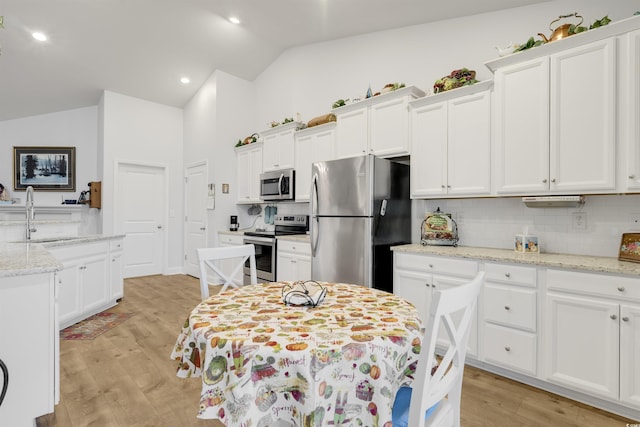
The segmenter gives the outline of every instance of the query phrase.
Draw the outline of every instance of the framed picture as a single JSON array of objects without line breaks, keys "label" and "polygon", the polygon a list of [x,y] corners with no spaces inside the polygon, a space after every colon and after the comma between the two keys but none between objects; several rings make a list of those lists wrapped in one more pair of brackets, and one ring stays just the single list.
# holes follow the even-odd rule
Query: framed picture
[{"label": "framed picture", "polygon": [[624,233],[622,236],[619,250],[619,254],[618,259],[624,261],[640,262],[640,233]]},{"label": "framed picture", "polygon": [[35,190],[44,191],[75,191],[75,147],[14,147],[14,190],[24,190],[31,185]]}]

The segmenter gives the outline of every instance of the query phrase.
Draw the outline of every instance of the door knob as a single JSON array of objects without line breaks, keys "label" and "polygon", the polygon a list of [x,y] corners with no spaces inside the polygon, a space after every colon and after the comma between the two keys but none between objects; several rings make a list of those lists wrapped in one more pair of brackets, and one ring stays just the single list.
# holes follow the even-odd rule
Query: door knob
[{"label": "door knob", "polygon": [[163,228],[162,225],[157,225],[157,229],[162,229]]}]

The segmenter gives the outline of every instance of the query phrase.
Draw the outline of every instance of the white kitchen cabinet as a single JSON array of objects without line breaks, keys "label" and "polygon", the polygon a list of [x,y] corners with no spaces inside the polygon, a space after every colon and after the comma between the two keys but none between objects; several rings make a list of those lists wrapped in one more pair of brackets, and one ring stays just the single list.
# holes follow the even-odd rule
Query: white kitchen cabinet
[{"label": "white kitchen cabinet", "polygon": [[495,101],[493,113],[496,146],[494,175],[496,192],[506,194],[531,194],[548,192],[568,194],[585,193],[605,193],[615,189],[616,112],[616,38],[608,38],[527,61],[498,68],[495,72]]},{"label": "white kitchen cabinet", "polygon": [[[239,233],[233,234],[222,232],[218,232],[219,247],[226,247],[243,245],[243,234]],[[224,259],[219,261],[219,267],[225,275],[229,276],[237,266],[239,259]],[[241,268],[237,274],[233,278],[235,283],[242,284],[243,282],[243,269]],[[221,279],[219,283],[222,283]]]},{"label": "white kitchen cabinet", "polygon": [[412,160],[411,177],[411,198],[419,198],[491,194],[491,130],[490,103],[491,95],[488,89],[493,82],[489,81],[429,97],[425,97],[411,102],[411,156]]},{"label": "white kitchen cabinet", "polygon": [[311,175],[311,167],[313,163],[331,160],[334,158],[333,154],[334,146],[336,122],[332,122],[301,130],[295,133],[295,161],[294,163],[296,176],[295,179],[295,197],[296,201],[308,201],[310,197]]},{"label": "white kitchen cabinet", "polygon": [[55,318],[55,294],[54,273],[39,273],[27,275],[0,277],[0,357],[9,370],[9,382],[6,396],[0,408],[0,425],[10,427],[28,427],[35,426],[37,417],[54,412],[59,366],[57,362],[58,330]]},{"label": "white kitchen cabinet", "polygon": [[112,298],[111,293],[112,285],[110,281],[112,268],[109,256],[109,241],[105,240],[97,242],[82,243],[51,247],[47,249],[63,264],[63,268],[57,275],[60,287],[58,300],[59,320],[59,327],[62,329],[114,305],[116,298]]},{"label": "white kitchen cabinet", "polygon": [[115,239],[110,242],[110,251],[109,255],[110,261],[110,300],[118,300],[124,297],[123,259],[124,245],[123,239]]},{"label": "white kitchen cabinet", "polygon": [[[452,288],[467,282],[473,278],[478,270],[478,262],[476,261],[446,258],[404,253],[394,251],[394,266],[393,293],[406,299],[416,306],[421,315],[423,322],[428,322],[429,312],[433,290]],[[467,354],[474,357],[478,355],[478,322],[475,318],[472,325],[468,343]],[[444,346],[448,340],[445,330],[440,330],[438,334],[438,344]]]},{"label": "white kitchen cabinet", "polygon": [[294,134],[297,128],[302,124],[298,122],[290,122],[259,132],[263,141],[262,166],[263,171],[268,171],[294,168]]},{"label": "white kitchen cabinet", "polygon": [[620,179],[621,184],[621,191],[640,191],[640,122],[638,118],[640,114],[640,82],[638,78],[640,74],[640,30],[628,33],[623,39],[625,49],[623,54],[624,64],[620,88],[624,88],[621,106],[619,113],[621,118],[623,139],[622,144],[625,153],[620,160],[619,166],[624,172]]},{"label": "white kitchen cabinet", "polygon": [[286,281],[311,280],[311,254],[310,243],[306,242],[277,239],[277,258],[276,262],[277,270],[276,274],[278,281]]},{"label": "white kitchen cabinet", "polygon": [[409,131],[409,119],[408,102],[413,99],[424,96],[424,92],[415,87],[411,86],[344,106],[331,110],[337,117],[335,154],[336,158],[345,158],[358,156],[366,154],[373,154],[380,157],[390,157],[406,155],[410,154]]},{"label": "white kitchen cabinet", "polygon": [[509,264],[491,263],[484,263],[485,283],[483,289],[483,321],[480,325],[483,329],[483,353],[484,361],[535,376],[537,371],[537,291],[536,268]]},{"label": "white kitchen cabinet", "polygon": [[260,196],[260,185],[259,178],[262,171],[262,161],[263,147],[262,143],[253,143],[235,149],[236,153],[237,171],[236,169],[237,201],[238,204],[248,204],[261,203]]},{"label": "white kitchen cabinet", "polygon": [[640,362],[640,326],[637,322],[640,318],[640,280],[636,278],[549,269],[546,273],[546,330],[545,335],[546,347],[546,380],[592,395],[622,402],[640,408],[639,372]]}]

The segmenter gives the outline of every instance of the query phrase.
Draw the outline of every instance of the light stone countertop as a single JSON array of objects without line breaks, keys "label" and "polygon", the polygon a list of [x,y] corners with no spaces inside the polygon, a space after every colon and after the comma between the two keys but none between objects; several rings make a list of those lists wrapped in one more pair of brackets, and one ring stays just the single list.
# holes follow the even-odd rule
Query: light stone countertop
[{"label": "light stone countertop", "polygon": [[35,274],[57,271],[61,269],[63,265],[46,249],[52,247],[70,245],[99,241],[116,239],[126,237],[123,235],[87,235],[85,236],[58,236],[40,239],[35,239],[28,242],[24,241],[16,242],[0,242],[0,277],[5,277]]},{"label": "light stone countertop", "polygon": [[244,232],[247,231],[251,231],[249,230],[236,231],[224,230],[218,230],[219,235],[220,234],[223,234],[235,236],[244,236]]},{"label": "light stone countertop", "polygon": [[640,263],[620,261],[616,258],[581,255],[557,254],[551,253],[529,254],[519,253],[512,250],[489,248],[460,246],[456,247],[448,246],[425,246],[418,244],[408,244],[391,247],[392,251],[407,253],[478,259],[486,261],[508,262],[522,264],[580,270],[603,273],[622,274],[636,276],[640,276]]}]

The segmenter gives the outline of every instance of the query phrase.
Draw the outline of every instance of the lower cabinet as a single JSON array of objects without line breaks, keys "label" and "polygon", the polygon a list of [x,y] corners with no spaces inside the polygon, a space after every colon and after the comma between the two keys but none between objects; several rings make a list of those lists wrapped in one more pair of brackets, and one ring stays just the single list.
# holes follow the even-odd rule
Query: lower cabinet
[{"label": "lower cabinet", "polygon": [[546,380],[593,395],[619,401],[640,408],[640,279],[608,275],[549,269],[546,275],[547,292],[546,297]]},{"label": "lower cabinet", "polygon": [[278,239],[277,242],[276,281],[283,281],[311,280],[311,251],[309,243],[300,241],[294,241]]},{"label": "lower cabinet", "polygon": [[[432,294],[434,290],[451,288],[467,282],[474,277],[478,270],[478,262],[474,261],[394,252],[394,269],[393,290],[394,294],[401,296],[411,302],[418,309],[425,324],[428,320],[429,309],[431,302]],[[471,356],[478,356],[478,323],[476,318],[473,323],[468,342],[467,354]],[[438,334],[438,342],[444,344],[448,341],[445,330],[440,330]]]},{"label": "lower cabinet", "polygon": [[394,293],[407,299],[417,306],[426,322],[432,293],[468,280],[479,270],[485,270],[485,282],[478,303],[478,324],[471,332],[467,361],[480,367],[634,419],[640,419],[640,277],[562,269],[538,264],[538,258],[532,258],[532,264],[514,263],[396,251],[394,255]]},{"label": "lower cabinet", "polygon": [[59,328],[63,329],[88,317],[115,305],[117,300],[123,297],[122,254],[122,238],[114,242],[114,250],[112,255],[110,240],[105,240],[49,247],[48,249],[63,265],[63,269],[57,273]]}]

